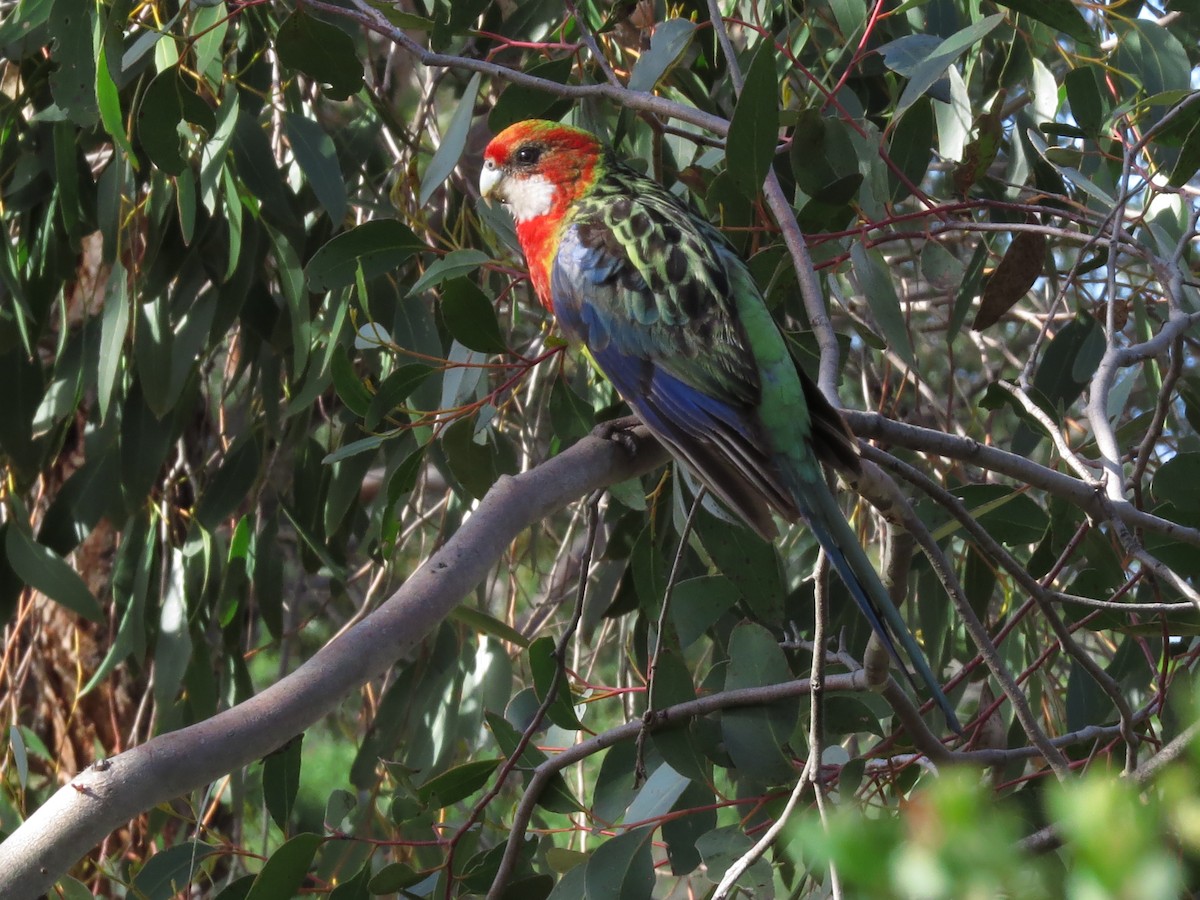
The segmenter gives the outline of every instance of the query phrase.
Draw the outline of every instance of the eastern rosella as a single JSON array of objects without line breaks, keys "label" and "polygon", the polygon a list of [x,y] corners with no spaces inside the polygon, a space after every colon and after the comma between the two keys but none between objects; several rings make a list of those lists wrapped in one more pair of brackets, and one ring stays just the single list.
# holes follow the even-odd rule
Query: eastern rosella
[{"label": "eastern rosella", "polygon": [[544,120],[528,120],[507,127],[486,147],[480,183],[482,197],[502,201],[511,211],[537,299],[554,315],[566,340],[582,346],[649,430],[733,511],[768,541],[777,535],[773,514],[807,523],[871,625],[906,675],[893,638],[894,633],[953,726],[953,711],[825,482],[821,461],[852,471],[859,467],[858,447],[839,413],[795,364],[750,272],[720,233],[658,184],[624,165],[590,132]]}]

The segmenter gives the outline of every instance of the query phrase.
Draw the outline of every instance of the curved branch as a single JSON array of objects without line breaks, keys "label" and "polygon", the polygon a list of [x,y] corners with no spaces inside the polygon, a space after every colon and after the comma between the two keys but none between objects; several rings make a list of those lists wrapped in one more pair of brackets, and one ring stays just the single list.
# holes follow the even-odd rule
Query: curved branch
[{"label": "curved branch", "polygon": [[862,438],[880,440],[897,446],[972,463],[993,472],[1002,474],[1070,501],[1097,521],[1119,520],[1129,526],[1191,545],[1200,547],[1200,529],[1182,525],[1141,510],[1126,501],[1106,503],[1105,498],[1081,481],[1041,465],[1027,458],[973,440],[922,427],[899,422],[875,413],[843,410],[844,417],[856,435]]},{"label": "curved branch", "polygon": [[47,891],[73,864],[112,831],[156,805],[192,791],[269,754],[325,716],[365,682],[383,673],[438,625],[489,572],[519,533],[585,493],[648,471],[666,461],[666,452],[641,429],[637,429],[639,453],[631,457],[615,441],[587,437],[556,457],[520,475],[500,478],[461,528],[375,612],[327,644],[297,670],[254,697],[203,722],[158,737],[85,770],[58,791],[0,846],[0,896],[12,900],[32,900]]}]

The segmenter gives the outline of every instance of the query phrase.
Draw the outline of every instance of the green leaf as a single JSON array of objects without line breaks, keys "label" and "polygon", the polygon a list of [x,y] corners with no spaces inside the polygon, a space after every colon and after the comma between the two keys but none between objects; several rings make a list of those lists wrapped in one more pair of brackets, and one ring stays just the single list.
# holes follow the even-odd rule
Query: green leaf
[{"label": "green leaf", "polygon": [[[1003,15],[992,15],[975,22],[932,47],[928,46],[928,35],[915,35],[900,39],[877,49],[883,56],[888,67],[910,78],[892,115],[898,116],[942,78],[951,64],[969,48],[980,41],[1003,22]],[[896,54],[901,47],[907,49],[912,38],[921,38],[923,43],[920,49],[916,49],[906,58],[913,61],[911,67],[902,64]]]},{"label": "green leaf", "polygon": [[[919,187],[931,160],[934,137],[934,117],[932,103],[927,97],[922,97],[912,104],[900,118],[892,131],[888,145],[888,154],[913,186]],[[908,197],[912,193],[907,185],[893,171],[889,170],[889,177],[891,184],[891,200],[895,204]]]},{"label": "green leaf", "polygon": [[679,638],[681,648],[686,649],[698,639],[725,614],[734,607],[740,595],[738,587],[728,578],[722,575],[712,575],[683,580],[677,584],[672,595],[671,617]]},{"label": "green leaf", "polygon": [[970,311],[974,297],[978,294],[979,286],[981,282],[985,264],[988,258],[988,248],[986,242],[980,241],[966,267],[965,274],[961,281],[955,300],[946,337],[947,344],[951,343],[957,335]]},{"label": "green leaf", "polygon": [[358,802],[355,794],[343,789],[334,789],[327,800],[323,820],[326,827],[336,831],[340,831],[344,821],[357,806]]},{"label": "green leaf", "polygon": [[234,165],[244,187],[262,202],[262,213],[276,223],[292,224],[295,217],[291,189],[285,180],[269,138],[257,116],[247,111],[242,111],[235,120],[231,136]]},{"label": "green leaf", "polygon": [[[552,812],[567,814],[573,814],[583,809],[582,805],[575,799],[560,771],[550,779],[538,800],[538,805]],[[506,719],[489,711],[484,716],[486,723],[502,752],[510,758],[515,751],[521,735]],[[546,755],[535,746],[527,744],[519,759],[519,769],[529,772],[547,759]]]},{"label": "green leaf", "polygon": [[200,861],[217,852],[218,848],[199,841],[186,841],[160,851],[150,858],[133,879],[133,886],[145,900],[166,900],[179,895],[189,893],[187,889],[199,869]]},{"label": "green leaf", "polygon": [[555,651],[555,641],[548,636],[535,640],[529,647],[528,654],[538,700],[543,702],[551,689],[551,685],[557,685],[554,699],[547,710],[547,716],[554,725],[570,730],[579,730],[582,726],[574,709],[572,692],[565,671],[560,670]]},{"label": "green leaf", "polygon": [[839,118],[824,118],[818,109],[801,110],[792,137],[789,158],[797,186],[814,201],[832,207],[841,207],[855,198],[864,180],[855,147],[849,136],[849,126]]},{"label": "green leaf", "polygon": [[496,770],[505,760],[501,758],[476,760],[457,766],[430,779],[417,788],[417,797],[424,804],[437,809],[448,807],[470,796],[483,788]]},{"label": "green leaf", "polygon": [[1066,727],[1072,731],[1077,731],[1089,726],[1106,724],[1117,720],[1117,713],[1110,699],[1088,671],[1077,660],[1072,660],[1068,679],[1066,697]]},{"label": "green leaf", "polygon": [[588,900],[634,900],[651,896],[655,881],[652,847],[652,839],[656,829],[652,825],[626,832],[601,844],[592,854],[586,865],[584,878]]},{"label": "green leaf", "polygon": [[96,71],[96,92],[100,117],[105,130],[129,159],[134,159],[134,151],[125,129],[118,90],[109,69],[106,56],[107,48],[102,46]]},{"label": "green leaf", "polygon": [[766,178],[777,149],[779,124],[779,88],[776,74],[773,39],[761,39],[746,75],[744,85],[731,120],[726,143],[726,165],[734,183],[745,196],[752,200],[758,195]]},{"label": "green leaf", "polygon": [[406,225],[394,219],[374,219],[334,237],[316,251],[305,267],[305,274],[309,291],[323,292],[354,285],[360,265],[365,281],[398,268],[417,251],[427,247]]},{"label": "green leaf", "polygon": [[464,277],[457,277],[445,283],[442,290],[441,313],[447,329],[455,339],[469,349],[488,354],[507,352],[493,304],[478,286]]},{"label": "green leaf", "polygon": [[280,61],[284,66],[302,71],[317,81],[326,85],[325,94],[333,100],[345,100],[361,88],[363,81],[363,65],[355,51],[354,41],[345,31],[317,19],[298,9],[280,26],[276,39],[276,48]]},{"label": "green leaf", "polygon": [[[515,122],[530,118],[554,118],[553,109],[563,101],[547,91],[523,85],[511,84],[503,90],[488,116],[488,126],[492,133],[498,133]],[[560,84],[566,83],[574,67],[574,56],[567,55],[557,59],[539,62],[526,70],[526,74]]]},{"label": "green leaf", "polygon": [[1116,81],[1127,89],[1129,77],[1145,98],[1172,91],[1188,91],[1191,86],[1191,65],[1183,45],[1172,32],[1155,22],[1138,19],[1117,27],[1117,49],[1111,61],[1115,72],[1120,74]]},{"label": "green leaf", "polygon": [[74,123],[84,128],[91,128],[99,118],[95,89],[96,79],[96,57],[93,47],[96,7],[90,4],[78,4],[63,0],[58,0],[53,6],[47,20],[54,43],[51,58],[57,67],[50,73],[50,86],[55,102]]},{"label": "green leaf", "polygon": [[905,320],[889,267],[883,257],[878,251],[866,249],[862,243],[856,241],[851,247],[851,258],[862,294],[866,299],[874,320],[889,348],[911,367],[917,368],[917,363]]},{"label": "green leaf", "polygon": [[112,402],[118,374],[126,361],[123,349],[128,330],[130,315],[130,299],[127,292],[128,276],[123,266],[118,261],[113,266],[106,288],[102,317],[97,379],[97,399],[101,420],[105,420]]},{"label": "green leaf", "polygon": [[659,81],[683,54],[691,42],[696,27],[694,23],[680,18],[673,18],[657,24],[652,35],[649,49],[638,57],[628,82],[628,89],[637,92],[652,92]]},{"label": "green leaf", "polygon": [[996,0],[997,4],[1029,16],[1089,46],[1095,46],[1096,37],[1080,12],[1070,0]]},{"label": "green leaf", "polygon": [[[765,541],[747,528],[735,526],[706,513],[697,516],[696,532],[705,550],[716,564],[720,571],[739,591],[742,598],[761,620],[774,624],[781,623],[784,615],[783,597],[784,593],[782,577],[774,545]],[[717,606],[726,600],[728,595],[720,594],[712,602]]]},{"label": "green leaf", "polygon": [[450,279],[470,274],[476,271],[491,258],[485,253],[475,249],[461,249],[452,251],[433,262],[407,292],[408,298],[437,286]]},{"label": "green leaf", "polygon": [[965,503],[973,516],[996,540],[1009,545],[1032,544],[1042,539],[1050,522],[1044,510],[1025,492],[1000,484],[961,485],[952,492]]},{"label": "green leaf", "polygon": [[1186,137],[1170,174],[1169,183],[1172,187],[1182,187],[1187,184],[1200,168],[1200,118],[1190,130]]},{"label": "green leaf", "polygon": [[386,865],[373,875],[368,883],[368,891],[373,894],[389,894],[397,892],[421,882],[427,877],[428,873],[415,871],[409,865],[399,862]]},{"label": "green leaf", "polygon": [[20,729],[14,725],[9,726],[9,746],[17,774],[17,782],[23,791],[28,781],[28,753]]},{"label": "green leaf", "polygon": [[154,529],[139,524],[144,533],[139,541],[136,530],[127,529],[113,565],[113,601],[122,610],[120,626],[101,663],[85,685],[80,695],[88,694],[104,681],[120,662],[130,656],[140,664],[145,658],[146,648],[145,610],[150,591],[150,577],[157,561],[158,542]]},{"label": "green leaf", "polygon": [[451,473],[471,496],[481,500],[501,474],[516,474],[517,464],[514,451],[504,436],[490,429],[484,429],[476,436],[475,423],[470,416],[459,420],[445,430],[442,435],[442,445]]},{"label": "green leaf", "polygon": [[1065,409],[1080,395],[1100,362],[1104,349],[1104,335],[1099,323],[1090,315],[1078,315],[1053,337],[1042,358],[1035,374],[1033,386],[1047,398],[1055,409]]},{"label": "green leaf", "polygon": [[[705,782],[707,766],[693,736],[692,722],[680,722],[655,729],[651,732],[651,740],[669,766],[682,775],[696,782]],[[696,699],[696,691],[692,675],[679,654],[665,647],[659,655],[654,671],[653,692],[648,704],[654,709],[661,709]]]},{"label": "green leaf", "polygon": [[286,897],[293,897],[304,883],[310,865],[318,847],[323,843],[323,838],[317,834],[303,833],[290,839],[271,855],[262,868],[246,896],[246,900],[279,900]]},{"label": "green leaf", "polygon": [[[726,749],[738,770],[748,777],[769,783],[783,783],[795,778],[796,771],[784,749],[795,728],[799,713],[798,700],[792,699],[765,706],[728,709],[722,713],[721,727]],[[793,677],[776,637],[760,625],[743,621],[734,628],[729,641],[729,663],[725,678],[725,691],[789,682]]]},{"label": "green leaf", "polygon": [[53,893],[45,896],[53,896],[58,900],[94,900],[93,890],[72,877],[67,877],[56,883]]},{"label": "green leaf", "polygon": [[458,164],[464,150],[472,121],[475,102],[482,76],[477,73],[472,76],[459,101],[449,124],[442,135],[442,139],[422,178],[418,198],[418,205],[422,207],[426,205],[433,193],[450,175]]},{"label": "green leaf", "polygon": [[1155,472],[1152,483],[1152,489],[1156,498],[1170,502],[1179,509],[1193,514],[1200,513],[1200,452],[1191,451],[1177,454],[1166,462]]},{"label": "green leaf", "polygon": [[289,831],[291,817],[299,787],[302,757],[301,752],[304,734],[301,734],[287,743],[284,747],[268,755],[263,761],[263,790],[266,806],[273,820],[285,834]]},{"label": "green leaf", "polygon": [[149,84],[138,110],[138,136],[144,149],[157,167],[168,174],[179,175],[187,164],[184,154],[184,134],[181,129],[185,122],[202,128],[210,134],[215,131],[216,121],[212,109],[195,93],[178,66],[163,71]]},{"label": "green leaf", "polygon": [[670,811],[691,781],[667,764],[663,764],[654,770],[642,786],[625,813],[625,821],[632,824],[656,819]]},{"label": "green leaf", "polygon": [[595,425],[595,414],[591,405],[575,393],[563,377],[555,380],[551,389],[548,410],[555,437],[565,445],[587,435]]},{"label": "green leaf", "polygon": [[253,435],[246,435],[234,444],[226,456],[220,468],[207,486],[197,505],[196,521],[209,532],[213,531],[228,517],[245,503],[258,476],[261,460],[261,450]]},{"label": "green leaf", "polygon": [[369,5],[384,16],[389,23],[399,28],[417,30],[431,30],[435,23],[429,18],[400,10],[389,0],[365,0]]},{"label": "green leaf", "polygon": [[[364,426],[367,430],[375,430],[400,407],[404,405],[410,396],[427,380],[434,370],[428,365],[413,363],[398,368],[386,377],[379,386],[371,400],[365,413]],[[402,420],[408,420],[404,413],[397,413]]]},{"label": "green leaf", "polygon": [[284,119],[287,136],[297,162],[304,173],[317,198],[328,214],[335,226],[340,226],[347,210],[347,189],[337,158],[334,143],[318,122],[294,112],[286,112]]},{"label": "green leaf", "polygon": [[80,616],[95,622],[104,622],[104,614],[99,604],[77,572],[59,556],[48,548],[33,541],[28,534],[18,527],[8,527],[5,536],[5,547],[9,563],[17,577],[27,585]]},{"label": "green leaf", "polygon": [[1099,137],[1111,111],[1111,100],[1105,80],[1105,73],[1100,67],[1093,65],[1084,65],[1067,72],[1063,81],[1072,115],[1080,129],[1093,138]]},{"label": "green leaf", "polygon": [[[719,881],[731,865],[745,854],[753,846],[753,841],[736,824],[715,829],[699,837],[695,846],[701,855],[706,867],[706,875],[709,880]],[[756,897],[755,890],[761,890],[764,894],[770,890],[772,869],[761,860],[753,865],[739,881],[739,888]],[[765,868],[765,880],[763,874]]]},{"label": "green leaf", "polygon": [[361,417],[366,415],[373,398],[354,369],[354,365],[345,347],[339,344],[330,358],[330,372],[333,385],[340,400],[356,415]]},{"label": "green leaf", "polygon": [[681,795],[673,811],[688,811],[687,815],[672,817],[663,822],[661,829],[662,840],[666,843],[667,854],[672,874],[682,876],[694,871],[703,861],[696,845],[699,838],[717,826],[717,812],[714,806],[716,799],[711,788],[704,783],[693,781]]},{"label": "green leaf", "polygon": [[480,610],[461,605],[456,607],[450,614],[450,618],[468,627],[477,634],[491,636],[523,648],[529,647],[530,642],[526,637],[505,623]]}]

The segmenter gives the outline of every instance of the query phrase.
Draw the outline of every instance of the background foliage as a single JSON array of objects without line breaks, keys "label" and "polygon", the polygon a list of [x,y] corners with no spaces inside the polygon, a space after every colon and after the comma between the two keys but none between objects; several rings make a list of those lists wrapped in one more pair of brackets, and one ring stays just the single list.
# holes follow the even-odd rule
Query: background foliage
[{"label": "background foliage", "polygon": [[[525,116],[567,117],[608,137],[620,155],[689,197],[748,257],[803,365],[836,376],[853,425],[916,511],[881,517],[846,491],[846,511],[908,600],[905,610],[966,725],[963,736],[914,724],[901,691],[828,693],[817,777],[784,809],[810,749],[810,715],[798,692],[777,703],[709,713],[635,743],[629,728],[550,780],[498,895],[576,897],[703,896],[776,820],[783,830],[731,890],[747,895],[901,897],[1169,897],[1197,887],[1197,759],[1189,759],[1200,560],[1200,377],[1196,368],[1200,17],[1194,5],[948,0],[721,3],[722,22],[702,3],[297,2],[19,1],[0,4],[0,209],[7,237],[0,256],[2,690],[7,731],[0,824],[7,835],[76,770],[252,697],[377,605],[462,522],[499,476],[535,467],[622,410],[534,307],[506,213],[477,203],[478,157],[490,134]],[[115,831],[58,884],[62,896],[169,897],[189,883],[204,896],[480,895],[492,888],[531,766],[583,739],[639,719],[667,584],[672,587],[652,705],[789,682],[810,670],[816,545],[800,528],[772,548],[705,508],[681,545],[693,493],[681,472],[662,469],[552,517],[524,537],[422,649],[279,752]],[[837,582],[829,584],[830,679],[861,662],[868,632]],[[768,210],[773,189],[806,233],[830,325],[801,300],[804,265]],[[498,779],[553,683],[560,687],[511,779]],[[581,568],[590,586],[558,673],[552,643],[571,617]]]}]

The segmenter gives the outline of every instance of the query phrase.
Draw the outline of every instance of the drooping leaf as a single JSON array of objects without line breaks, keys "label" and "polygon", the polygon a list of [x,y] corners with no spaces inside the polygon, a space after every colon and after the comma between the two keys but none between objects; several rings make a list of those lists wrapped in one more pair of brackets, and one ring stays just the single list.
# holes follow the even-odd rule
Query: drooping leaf
[{"label": "drooping leaf", "polygon": [[759,194],[776,152],[779,123],[779,91],[776,73],[773,41],[761,40],[746,74],[743,88],[732,117],[726,142],[727,168],[735,184],[745,197],[752,199]]},{"label": "drooping leaf", "polygon": [[470,129],[475,102],[481,79],[480,73],[476,73],[469,81],[449,123],[443,135],[440,143],[422,179],[419,191],[418,204],[424,206],[437,188],[446,180],[457,165],[462,155]]},{"label": "drooping leaf", "polygon": [[323,841],[320,835],[309,833],[301,833],[290,839],[271,855],[263,866],[246,896],[246,900],[276,900],[283,897],[292,897],[303,884],[316,851]]},{"label": "drooping leaf", "polygon": [[1095,65],[1084,65],[1067,72],[1063,80],[1072,115],[1080,129],[1086,134],[1094,138],[1099,136],[1110,112],[1112,103],[1105,80],[1104,71]]},{"label": "drooping leaf", "polygon": [[987,280],[975,319],[971,326],[973,330],[981,331],[995,324],[1018,302],[1026,296],[1044,271],[1047,239],[1044,233],[1024,230],[1015,234],[999,264]]},{"label": "drooping leaf", "polygon": [[320,124],[305,116],[289,112],[284,119],[289,142],[298,163],[319,201],[335,225],[340,225],[347,210],[347,196],[346,185],[337,158],[333,141]]},{"label": "drooping leaf", "polygon": [[655,830],[652,825],[629,831],[603,842],[591,856],[586,865],[584,878],[588,900],[631,900],[650,896],[655,880],[651,843]]},{"label": "drooping leaf", "polygon": [[[915,35],[878,48],[888,67],[910,78],[893,113],[898,116],[945,76],[946,70],[961,54],[984,38],[1004,20],[1001,15],[992,15],[979,20],[932,46],[928,35]],[[912,39],[918,37],[924,40],[918,48]]]},{"label": "drooping leaf", "polygon": [[892,188],[891,199],[893,203],[903,200],[912,193],[909,186],[919,187],[931,160],[934,131],[934,118],[932,104],[928,98],[920,98],[907,109],[892,132],[888,146],[888,154],[907,180],[907,184],[895,172],[889,171]]},{"label": "drooping leaf", "polygon": [[75,4],[58,0],[48,14],[47,22],[54,44],[51,56],[57,67],[50,76],[50,86],[56,103],[74,123],[87,129],[97,122],[99,115],[95,90],[96,76],[96,59],[93,50],[96,8],[86,4]]},{"label": "drooping leaf", "polygon": [[20,527],[11,526],[6,529],[5,540],[5,551],[12,570],[21,581],[73,612],[95,622],[103,622],[104,616],[99,604],[78,573],[64,560],[48,548],[36,542]]},{"label": "drooping leaf", "polygon": [[682,648],[686,649],[697,640],[737,603],[740,593],[734,582],[724,575],[713,575],[684,580],[676,584],[672,597],[671,616]]},{"label": "drooping leaf", "polygon": [[291,817],[300,783],[303,734],[288,742],[283,748],[263,758],[263,793],[267,808],[276,824],[286,834],[289,830]]},{"label": "drooping leaf", "polygon": [[443,320],[451,334],[464,346],[475,351],[489,354],[505,352],[506,347],[493,304],[478,286],[464,277],[456,277],[445,283],[442,289],[441,309]]},{"label": "drooping leaf", "polygon": [[[727,709],[722,714],[721,723],[726,749],[739,771],[752,778],[769,783],[781,783],[795,777],[795,770],[785,749],[795,727],[799,704],[793,699],[762,706]],[[793,678],[777,639],[761,625],[743,621],[735,627],[729,639],[729,664],[725,679],[725,690],[734,690],[787,682]]]},{"label": "drooping leaf", "polygon": [[[762,621],[772,623],[782,622],[784,589],[777,556],[773,546],[746,528],[731,525],[709,514],[702,513],[697,517],[696,531],[706,552],[710,555],[724,577],[735,586],[746,603]],[[728,594],[718,585],[716,597],[710,598],[713,606],[719,606],[728,599]],[[656,587],[654,596],[662,596]],[[690,589],[685,589],[685,597]]]},{"label": "drooping leaf", "polygon": [[674,808],[675,811],[688,811],[687,815],[670,818],[663,823],[661,830],[662,838],[665,842],[672,875],[686,875],[695,870],[703,860],[696,845],[699,837],[717,827],[717,811],[713,806],[715,797],[711,789],[704,783],[692,781],[680,795]]},{"label": "drooping leaf", "polygon": [[337,27],[317,19],[299,8],[289,16],[279,28],[276,44],[280,62],[285,66],[302,71],[327,86],[325,90],[332,99],[345,100],[361,88],[363,80],[363,66],[356,53],[353,41],[348,34]]},{"label": "drooping leaf", "polygon": [[628,84],[630,90],[641,92],[651,92],[672,65],[676,63],[690,44],[695,30],[695,24],[685,19],[671,18],[657,25],[652,36],[648,52],[641,54],[631,73]]},{"label": "drooping leaf", "polygon": [[910,366],[916,367],[917,363],[907,326],[889,268],[879,251],[866,249],[861,242],[855,242],[851,248],[851,258],[858,281],[876,324],[885,340],[888,348]]},{"label": "drooping leaf", "polygon": [[573,706],[571,688],[564,671],[560,671],[558,661],[556,657],[554,639],[547,637],[536,639],[530,646],[528,652],[536,692],[540,702],[544,702],[552,685],[556,685],[555,696],[547,710],[546,716],[556,725],[571,730],[576,730],[582,727]]}]

